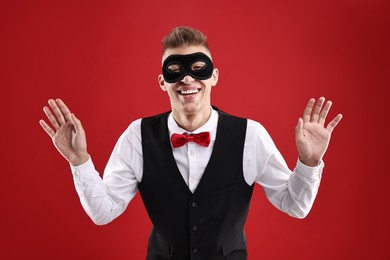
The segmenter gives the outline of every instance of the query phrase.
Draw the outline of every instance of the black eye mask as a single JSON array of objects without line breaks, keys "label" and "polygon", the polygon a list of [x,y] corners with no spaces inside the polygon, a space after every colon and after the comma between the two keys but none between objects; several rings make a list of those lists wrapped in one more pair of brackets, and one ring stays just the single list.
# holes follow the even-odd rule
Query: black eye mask
[{"label": "black eye mask", "polygon": [[212,76],[213,72],[213,64],[210,58],[204,53],[199,52],[186,55],[171,55],[166,58],[163,63],[162,70],[163,75],[165,81],[169,83],[173,83],[181,80],[187,75],[200,80],[204,80],[208,79]]}]

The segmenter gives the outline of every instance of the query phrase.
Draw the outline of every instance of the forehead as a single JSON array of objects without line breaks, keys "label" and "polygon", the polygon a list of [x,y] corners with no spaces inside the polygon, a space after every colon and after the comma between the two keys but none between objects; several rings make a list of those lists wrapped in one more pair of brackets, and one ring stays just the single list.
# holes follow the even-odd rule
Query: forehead
[{"label": "forehead", "polygon": [[201,52],[205,54],[211,58],[211,55],[208,49],[205,47],[201,45],[187,45],[177,48],[171,48],[166,50],[163,55],[162,60],[163,62],[168,56],[173,55],[184,55],[199,52]]}]

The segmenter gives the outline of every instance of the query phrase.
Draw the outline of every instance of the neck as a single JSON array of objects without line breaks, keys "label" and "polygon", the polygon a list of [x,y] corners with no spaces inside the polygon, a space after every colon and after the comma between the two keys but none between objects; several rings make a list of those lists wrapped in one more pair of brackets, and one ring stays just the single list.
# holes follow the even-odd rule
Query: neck
[{"label": "neck", "polygon": [[211,115],[212,108],[211,107],[202,112],[203,113],[190,114],[178,113],[174,111],[172,111],[174,120],[176,121],[179,126],[187,131],[192,132],[197,129],[204,125],[209,119]]}]

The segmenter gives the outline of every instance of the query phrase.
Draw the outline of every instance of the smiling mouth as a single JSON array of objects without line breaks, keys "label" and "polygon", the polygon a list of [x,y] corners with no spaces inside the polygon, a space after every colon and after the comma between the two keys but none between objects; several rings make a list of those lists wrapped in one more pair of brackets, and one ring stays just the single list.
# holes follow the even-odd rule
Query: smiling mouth
[{"label": "smiling mouth", "polygon": [[184,95],[191,95],[199,93],[201,89],[194,89],[190,90],[181,90],[177,91],[179,94]]}]

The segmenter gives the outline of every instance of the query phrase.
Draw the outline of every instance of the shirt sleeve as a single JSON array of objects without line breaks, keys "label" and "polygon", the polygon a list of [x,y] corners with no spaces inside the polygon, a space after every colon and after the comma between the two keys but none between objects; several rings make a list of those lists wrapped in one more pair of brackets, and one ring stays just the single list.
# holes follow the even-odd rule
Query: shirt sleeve
[{"label": "shirt sleeve", "polygon": [[248,120],[247,134],[244,152],[244,175],[247,183],[250,185],[256,182],[262,186],[269,201],[277,208],[295,218],[305,218],[311,209],[317,194],[321,178],[324,165],[323,160],[317,167],[309,167],[305,165],[298,160],[295,169],[291,171],[268,133],[260,124],[251,120]]},{"label": "shirt sleeve", "polygon": [[140,126],[140,119],[132,123],[120,137],[115,146],[104,171],[103,178],[101,178],[95,168],[91,159],[79,166],[71,166],[75,187],[80,199],[82,205],[85,211],[95,224],[100,225],[107,224],[123,213],[132,199],[138,191],[137,187],[142,177],[142,169],[143,165]]}]

